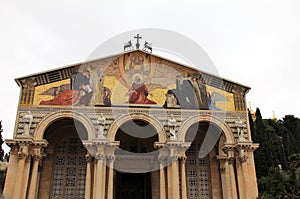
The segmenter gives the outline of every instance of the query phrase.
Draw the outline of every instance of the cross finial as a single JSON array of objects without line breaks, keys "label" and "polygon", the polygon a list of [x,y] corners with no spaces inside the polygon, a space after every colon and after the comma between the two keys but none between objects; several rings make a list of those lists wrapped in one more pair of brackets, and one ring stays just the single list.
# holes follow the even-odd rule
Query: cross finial
[{"label": "cross finial", "polygon": [[139,39],[141,39],[143,38],[139,36],[139,34],[136,35],[138,36],[134,36],[135,39],[137,39],[136,47],[138,50],[140,46]]}]

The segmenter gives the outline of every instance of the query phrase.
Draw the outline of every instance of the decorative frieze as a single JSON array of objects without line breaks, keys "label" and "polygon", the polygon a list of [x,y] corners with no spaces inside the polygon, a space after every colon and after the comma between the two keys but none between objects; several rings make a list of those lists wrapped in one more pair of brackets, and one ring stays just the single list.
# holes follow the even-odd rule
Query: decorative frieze
[{"label": "decorative frieze", "polygon": [[[236,125],[236,118],[240,118],[242,122],[246,123],[247,114],[244,112],[232,112],[205,110],[195,110],[173,109],[150,108],[132,107],[82,107],[47,107],[33,106],[31,107],[20,107],[16,127],[16,135],[18,136],[28,133],[30,135],[35,136],[35,130],[42,120],[50,114],[58,113],[62,113],[62,117],[64,112],[74,112],[74,114],[80,114],[90,120],[96,130],[90,137],[99,138],[97,137],[103,134],[104,136],[110,131],[110,127],[117,118],[123,115],[125,116],[129,114],[142,114],[158,120],[164,127],[167,134],[174,140],[178,133],[182,132],[177,132],[185,121],[188,121],[190,117],[199,116],[199,118],[203,117],[212,116],[219,119],[220,121],[224,121],[231,129],[234,134],[236,139],[238,139],[238,131]],[[245,140],[248,136],[248,129],[245,127],[243,130]],[[27,114],[29,110],[31,114]],[[24,129],[30,129],[27,130],[26,133]],[[172,135],[172,138],[170,135],[170,131]]]}]

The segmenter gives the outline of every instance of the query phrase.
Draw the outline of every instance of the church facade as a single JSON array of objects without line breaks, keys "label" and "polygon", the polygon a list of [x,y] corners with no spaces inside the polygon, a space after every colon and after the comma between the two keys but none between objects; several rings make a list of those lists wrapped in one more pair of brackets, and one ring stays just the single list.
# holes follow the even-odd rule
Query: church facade
[{"label": "church facade", "polygon": [[246,107],[245,97],[250,88],[234,82],[212,75],[141,50],[133,50],[116,55],[60,68],[15,79],[21,90],[13,138],[5,141],[11,148],[8,170],[3,194],[6,199],[127,199],[242,199],[256,199],[258,194],[253,152],[259,145],[252,142]]}]

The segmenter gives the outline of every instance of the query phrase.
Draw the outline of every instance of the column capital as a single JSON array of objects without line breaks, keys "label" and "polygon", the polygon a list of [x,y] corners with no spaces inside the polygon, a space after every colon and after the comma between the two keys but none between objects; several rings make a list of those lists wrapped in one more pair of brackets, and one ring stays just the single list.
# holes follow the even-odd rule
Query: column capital
[{"label": "column capital", "polygon": [[29,158],[29,154],[21,152],[16,153],[18,154],[18,159],[21,160],[26,160],[27,158],[28,156]]},{"label": "column capital", "polygon": [[86,161],[87,163],[91,163],[93,161],[93,157],[91,155],[87,154],[86,157]]},{"label": "column capital", "polygon": [[45,156],[46,155],[33,155],[32,157],[34,161],[38,161],[42,160]]},{"label": "column capital", "polygon": [[224,174],[226,170],[226,166],[220,166],[219,169],[221,174]]},{"label": "column capital", "polygon": [[159,155],[158,160],[160,163],[160,164],[164,164],[166,162],[167,158],[167,156],[160,156]]},{"label": "column capital", "polygon": [[179,156],[180,160],[185,162],[187,159],[187,157],[185,156],[180,156],[180,158]]},{"label": "column capital", "polygon": [[248,156],[244,155],[243,156],[239,156],[238,159],[241,163],[246,162],[246,161],[248,158]]},{"label": "column capital", "polygon": [[107,155],[106,157],[107,161],[111,163],[115,161],[114,160],[117,158],[113,155]]},{"label": "column capital", "polygon": [[96,160],[100,160],[100,161],[105,159],[106,157],[104,154],[96,153],[95,158]]},{"label": "column capital", "polygon": [[242,163],[246,161],[248,157],[246,153],[245,149],[241,148],[239,149],[238,150],[238,154],[237,159]]},{"label": "column capital", "polygon": [[179,158],[178,156],[171,156],[167,158],[169,162],[177,161]]},{"label": "column capital", "polygon": [[233,163],[235,158],[231,156],[227,158],[227,160],[228,164],[232,164]]}]

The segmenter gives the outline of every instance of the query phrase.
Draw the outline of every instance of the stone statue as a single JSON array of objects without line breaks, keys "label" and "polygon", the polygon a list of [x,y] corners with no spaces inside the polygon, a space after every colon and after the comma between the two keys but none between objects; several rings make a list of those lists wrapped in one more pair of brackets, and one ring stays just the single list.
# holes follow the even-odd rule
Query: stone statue
[{"label": "stone statue", "polygon": [[152,48],[151,44],[146,41],[145,42],[143,50],[146,51],[150,51],[152,54]]},{"label": "stone statue", "polygon": [[28,135],[29,137],[30,133],[30,128],[32,124],[33,118],[33,114],[32,116],[31,111],[27,111],[27,114],[23,116],[24,124],[24,131],[23,135]]},{"label": "stone statue", "polygon": [[243,131],[246,126],[244,122],[242,121],[241,120],[239,116],[238,119],[235,123],[236,127],[237,127],[238,137],[239,141],[243,141],[245,140],[244,135],[244,131]]},{"label": "stone statue", "polygon": [[171,116],[168,120],[169,131],[169,135],[171,140],[175,140],[177,139],[176,130],[176,119],[175,119],[173,114],[171,114]]},{"label": "stone statue", "polygon": [[128,48],[130,49],[128,50],[133,50],[134,48],[132,44],[131,40],[126,43],[124,43],[124,51]]},{"label": "stone statue", "polygon": [[98,132],[96,132],[95,138],[99,137],[97,136],[104,137],[105,132],[104,134],[104,132],[106,119],[103,114],[102,112],[99,117],[97,119],[97,124],[99,125]]}]

